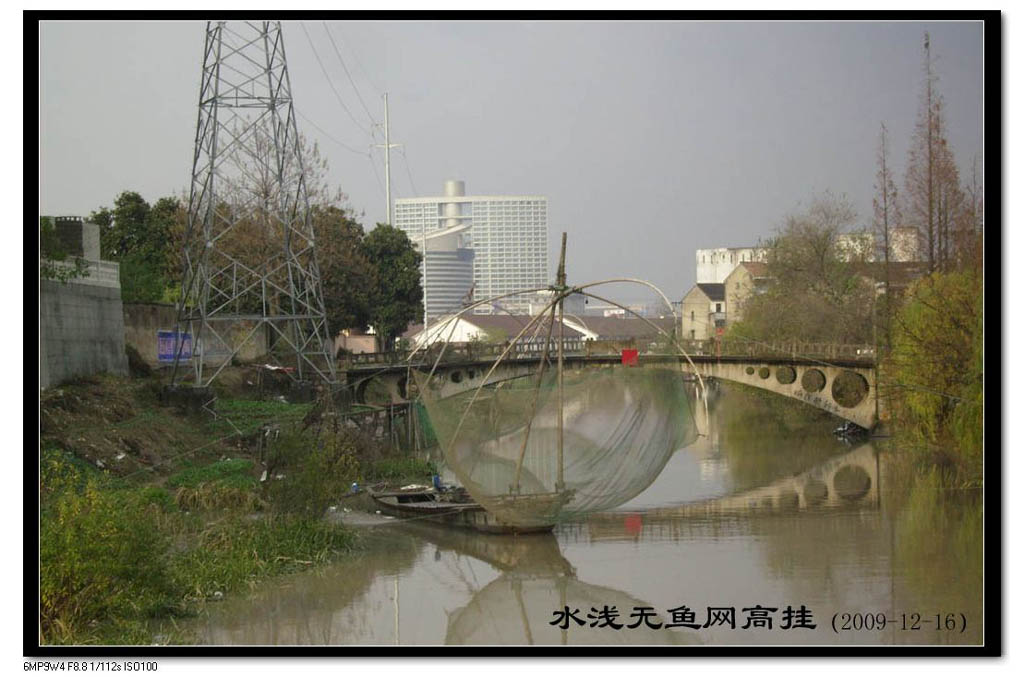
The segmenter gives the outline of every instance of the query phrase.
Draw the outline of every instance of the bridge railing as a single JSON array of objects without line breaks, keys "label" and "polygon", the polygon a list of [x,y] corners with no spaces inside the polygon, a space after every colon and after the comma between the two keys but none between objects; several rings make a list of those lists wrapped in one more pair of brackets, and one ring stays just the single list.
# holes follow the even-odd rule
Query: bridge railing
[{"label": "bridge railing", "polygon": [[[470,342],[448,344],[441,356],[442,363],[457,363],[470,361],[493,360],[499,358],[508,347],[508,343],[493,343]],[[346,355],[339,359],[340,363],[354,366],[363,365],[384,365],[401,364],[409,359],[411,351],[396,351],[383,353],[363,353]],[[504,359],[534,359],[544,353],[544,338],[537,341],[518,342]],[[441,353],[441,347],[437,346],[416,354],[416,361],[422,363],[433,363]],[[577,337],[564,341],[564,351],[572,356],[583,353],[583,341]],[[553,355],[557,350],[558,342],[553,338],[548,349]]]},{"label": "bridge railing", "polygon": [[[826,360],[840,358],[861,359],[874,357],[873,347],[862,344],[838,344],[794,341],[780,342],[768,342],[737,340],[699,340],[687,339],[678,343],[689,355],[725,357],[746,357],[755,359],[802,358]],[[582,341],[578,339],[565,339],[565,351],[570,355],[600,356],[620,354],[623,347],[637,346],[642,354],[670,354],[675,351],[673,346],[653,342],[643,348],[643,341]],[[498,359],[507,347],[507,343],[488,344],[477,342],[449,344],[442,357],[442,364],[490,360]],[[371,365],[397,365],[409,360],[409,350],[383,353],[366,353],[346,355],[338,361],[344,367]],[[543,353],[544,345],[542,340],[517,344],[505,359],[535,359]],[[417,354],[417,362],[433,363],[441,352],[439,346]],[[557,341],[552,340],[549,350],[553,354],[557,349]]]}]

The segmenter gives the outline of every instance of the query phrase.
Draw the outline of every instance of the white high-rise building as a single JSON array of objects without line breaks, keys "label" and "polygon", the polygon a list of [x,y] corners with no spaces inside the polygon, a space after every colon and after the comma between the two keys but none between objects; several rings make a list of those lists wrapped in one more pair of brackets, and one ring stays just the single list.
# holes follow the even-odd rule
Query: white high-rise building
[{"label": "white high-rise building", "polygon": [[[462,246],[473,250],[473,300],[477,301],[509,293],[548,285],[548,251],[547,198],[543,196],[466,196],[464,181],[449,180],[445,182],[443,196],[399,199],[395,201],[394,226],[405,231],[412,241],[422,247],[423,238],[435,231],[452,229],[460,225],[469,224]],[[519,314],[528,313],[530,300],[527,295],[500,300],[500,309],[482,305],[476,313],[499,313],[503,310]],[[436,306],[430,302],[432,291],[439,294],[428,268],[425,289],[429,312],[433,312]],[[428,252],[433,249],[428,241]]]}]

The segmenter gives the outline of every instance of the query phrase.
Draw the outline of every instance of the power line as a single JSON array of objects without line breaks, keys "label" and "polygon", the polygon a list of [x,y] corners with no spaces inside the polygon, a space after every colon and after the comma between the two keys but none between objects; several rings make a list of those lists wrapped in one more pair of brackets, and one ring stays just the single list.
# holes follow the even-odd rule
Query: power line
[{"label": "power line", "polygon": [[377,169],[372,153],[368,153],[369,160],[375,176],[379,187],[384,195],[385,191],[386,192]]},{"label": "power line", "polygon": [[326,22],[322,22],[330,41],[348,79],[353,88],[371,123],[371,129],[376,122],[365,103],[342,57],[329,28]]},{"label": "power line", "polygon": [[368,155],[368,153],[360,151],[349,145],[339,140],[330,134],[312,120],[296,109],[296,114],[316,129],[327,138],[349,151],[355,154],[363,156]]},{"label": "power line", "polygon": [[343,109],[357,127],[364,133],[373,138],[373,134],[362,126],[345,104],[333,83],[304,24],[305,23],[299,22],[318,63],[332,91]]},{"label": "power line", "polygon": [[[366,69],[362,64],[355,50],[352,48],[351,43],[348,43],[353,58],[357,66],[362,73],[366,80],[375,91],[378,97],[382,95],[383,89],[377,86],[369,75]],[[339,34],[341,32],[339,28],[338,30]]]},{"label": "power line", "polygon": [[407,174],[413,194],[413,195],[418,197],[419,193],[415,186],[412,176],[410,165],[408,161],[405,149],[403,148],[400,152],[404,162]]}]

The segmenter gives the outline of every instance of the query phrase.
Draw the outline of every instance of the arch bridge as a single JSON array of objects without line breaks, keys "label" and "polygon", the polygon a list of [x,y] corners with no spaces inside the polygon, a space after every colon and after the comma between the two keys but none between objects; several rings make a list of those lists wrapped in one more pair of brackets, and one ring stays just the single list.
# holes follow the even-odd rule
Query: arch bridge
[{"label": "arch bridge", "polygon": [[[693,355],[688,359],[675,355],[648,354],[640,356],[636,367],[624,366],[621,355],[598,355],[572,354],[564,357],[565,368],[571,370],[602,368],[673,368],[684,374],[698,373],[704,379],[719,379],[758,388],[800,401],[826,411],[869,430],[873,429],[878,420],[877,388],[873,359],[869,357],[836,357],[825,360],[801,357],[739,355],[735,356]],[[491,372],[496,356],[465,355],[439,364],[429,385],[438,397],[446,397],[487,384],[527,377],[536,373],[541,357],[535,353],[507,357]],[[434,362],[390,364],[364,357],[361,362],[340,368],[357,403],[402,403],[416,392],[411,370],[429,372]]]}]

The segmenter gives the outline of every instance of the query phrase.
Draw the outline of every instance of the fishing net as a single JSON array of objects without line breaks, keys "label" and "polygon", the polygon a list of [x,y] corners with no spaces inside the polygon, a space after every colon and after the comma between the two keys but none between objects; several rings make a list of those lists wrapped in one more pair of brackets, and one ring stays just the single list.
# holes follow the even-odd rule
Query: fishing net
[{"label": "fishing net", "polygon": [[449,468],[476,501],[504,523],[525,528],[549,525],[591,512],[612,509],[637,495],[654,481],[674,451],[692,442],[697,437],[688,391],[678,369],[651,367],[636,368],[616,367],[565,370],[560,399],[557,369],[517,369],[522,375],[449,395],[450,383],[439,376],[413,372],[430,421]]}]

